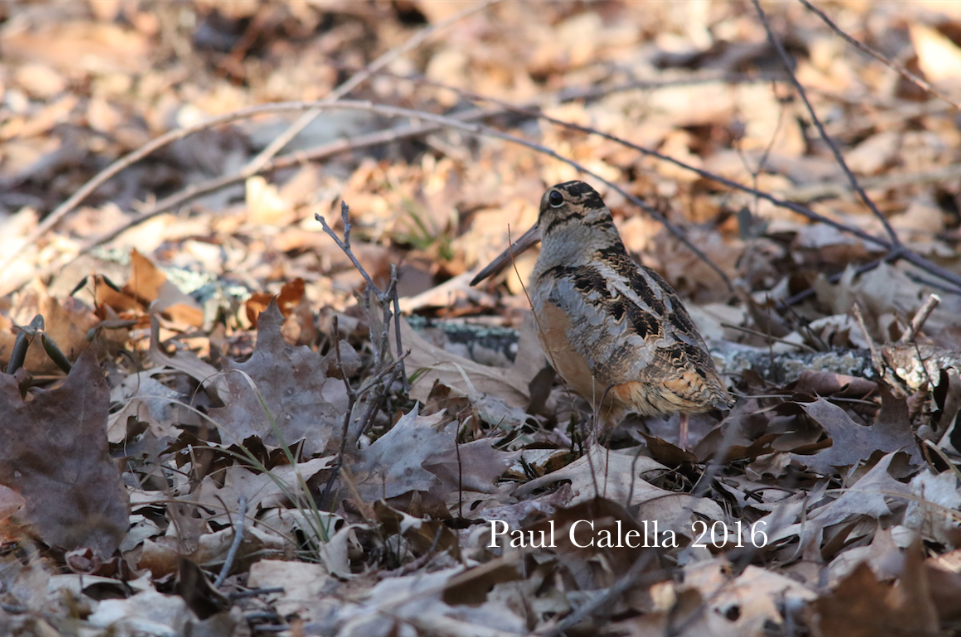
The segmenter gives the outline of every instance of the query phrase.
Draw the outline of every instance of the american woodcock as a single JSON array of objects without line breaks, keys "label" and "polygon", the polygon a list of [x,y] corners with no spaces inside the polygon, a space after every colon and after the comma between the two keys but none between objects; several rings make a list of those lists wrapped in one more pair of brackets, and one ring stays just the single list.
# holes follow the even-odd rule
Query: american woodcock
[{"label": "american woodcock", "polygon": [[538,222],[474,278],[473,285],[503,270],[511,259],[541,240],[542,247],[531,276],[528,291],[538,325],[539,340],[554,369],[570,388],[589,401],[609,426],[617,423],[626,412],[649,415],[680,413],[680,446],[687,447],[687,415],[731,406],[732,400],[718,374],[709,350],[674,290],[659,274],[631,259],[615,226],[612,215],[597,192],[585,182],[571,181],[550,187],[541,198]]}]

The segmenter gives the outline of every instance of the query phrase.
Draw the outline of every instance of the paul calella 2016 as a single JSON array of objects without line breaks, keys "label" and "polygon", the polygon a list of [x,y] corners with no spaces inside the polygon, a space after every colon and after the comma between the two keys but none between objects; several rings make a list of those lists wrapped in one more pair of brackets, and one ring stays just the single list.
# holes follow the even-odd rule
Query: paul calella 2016
[{"label": "paul calella 2016", "polygon": [[[584,519],[573,521],[568,530],[568,539],[575,547],[583,548],[675,548],[679,546],[676,533],[670,529],[660,530],[658,521],[639,521],[640,530],[631,528],[625,532],[621,521],[617,519],[614,528],[602,528],[595,530],[595,521]],[[716,521],[710,525],[703,521],[695,521],[692,525],[694,540],[690,546],[697,548],[706,548],[710,545],[719,548],[726,546],[739,547],[750,545],[759,548],[767,544],[768,539],[763,530],[766,521],[758,521],[748,527],[738,520],[729,528],[724,521]],[[500,520],[490,520],[491,538],[488,548],[497,548],[501,546],[500,540],[506,540],[511,548],[556,548],[554,520],[549,520],[547,529],[537,530],[511,530],[507,522]]]}]

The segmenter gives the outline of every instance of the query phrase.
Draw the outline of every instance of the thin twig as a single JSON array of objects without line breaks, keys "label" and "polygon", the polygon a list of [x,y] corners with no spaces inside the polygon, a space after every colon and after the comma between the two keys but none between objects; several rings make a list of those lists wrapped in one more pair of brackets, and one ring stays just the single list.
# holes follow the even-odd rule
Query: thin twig
[{"label": "thin twig", "polygon": [[[0,265],[0,275],[4,272],[24,248],[40,238],[100,186],[118,173],[167,144],[200,131],[266,112],[278,112],[275,103],[239,110],[229,115],[209,119],[197,125],[173,131],[152,141],[115,162],[96,175],[66,201],[55,209]],[[124,232],[157,216],[195,199],[241,182],[250,177],[240,171],[189,186],[157,202],[105,233],[87,240],[74,256],[13,280],[6,280],[0,287],[0,295],[14,291],[33,278],[46,278],[96,247],[112,240]],[[257,173],[267,173],[325,159],[337,154],[385,144],[442,130],[445,126],[432,123],[379,131],[348,140],[341,139],[306,151],[297,151],[268,161]],[[466,121],[484,118],[501,113],[500,109],[478,109],[454,115],[455,119]],[[280,111],[292,110],[285,105]]]},{"label": "thin twig", "polygon": [[[396,283],[392,287],[392,295],[394,310],[395,333],[396,345],[396,353],[401,366],[401,377],[404,384],[404,393],[409,393],[410,389],[409,379],[406,373],[406,364],[402,355],[403,349],[402,345],[401,324],[401,311],[399,305],[399,296]],[[391,264],[391,277],[395,282],[397,279],[396,268],[394,264]]]},{"label": "thin twig", "polygon": [[[240,110],[221,116],[211,118],[192,126],[168,132],[112,163],[88,181],[69,198],[49,214],[30,236],[0,264],[1,275],[25,247],[40,238],[99,187],[121,171],[166,145],[200,131],[266,112],[276,112],[270,104]],[[326,158],[339,153],[388,143],[435,132],[445,127],[438,124],[427,124],[400,130],[379,131],[350,140],[339,140],[305,151],[297,151],[266,162],[257,173],[266,173]],[[238,172],[190,186],[159,201],[133,219],[129,220],[114,230],[87,243],[81,248],[80,255],[112,239],[124,231],[157,215],[184,204],[191,200],[243,181],[251,175]],[[565,102],[580,99],[592,99],[627,90],[692,85],[714,82],[724,79],[719,73],[705,76],[666,81],[633,80],[611,87],[591,87],[587,89],[568,89],[544,101]],[[471,121],[499,114],[501,110],[477,109],[454,115],[454,120]],[[746,76],[742,78],[726,78],[729,82],[755,80]],[[55,268],[46,268],[53,271],[66,264],[60,264]],[[9,290],[20,288],[21,282]]]},{"label": "thin twig", "polygon": [[238,513],[234,531],[234,537],[225,561],[218,576],[213,584],[214,588],[218,588],[223,584],[231,569],[244,536],[244,529],[247,506],[247,497],[241,494],[238,498]]},{"label": "thin twig", "polygon": [[[907,249],[900,243],[894,244],[855,227],[849,226],[815,212],[811,208],[720,176],[682,161],[590,127],[564,121],[524,107],[514,106],[504,101],[486,97],[440,83],[422,80],[426,83],[456,91],[471,98],[497,104],[508,110],[530,116],[568,129],[599,136],[649,156],[669,163],[725,186],[765,200],[776,206],[790,210],[811,220],[825,224],[891,251],[886,259],[891,261],[903,258],[920,268],[954,285],[953,293],[961,293],[961,276],[934,263]],[[660,214],[656,211],[652,212],[649,206],[605,181],[634,203],[659,220]],[[673,226],[666,225],[673,234],[678,234]]]},{"label": "thin twig", "polygon": [[[377,385],[387,373],[391,373],[390,380],[382,386],[386,389],[369,400],[367,410],[358,428],[357,436],[362,435],[373,415],[379,408],[389,388],[393,383],[400,370],[396,368],[411,351],[408,351],[372,376],[361,390],[356,392],[355,400]],[[337,456],[338,460],[333,468],[318,502],[320,507],[326,510],[327,506],[327,499],[342,467],[345,467],[345,455],[347,447],[351,410],[345,416],[343,428],[343,434],[340,442]]]},{"label": "thin twig", "polygon": [[[883,257],[858,266],[854,271],[854,275],[859,275],[874,269],[882,263],[895,261],[902,256],[906,250],[903,245],[898,248],[889,252]],[[795,305],[803,300],[815,295],[817,291],[812,287],[801,292],[781,301],[784,307]],[[844,276],[846,272],[842,271],[826,277],[828,283],[837,284]]]},{"label": "thin twig", "polygon": [[[961,165],[940,166],[926,170],[922,170],[914,172],[895,172],[863,178],[859,181],[866,190],[890,190],[907,186],[926,185],[933,182],[946,182],[952,184],[957,183],[961,176]],[[815,201],[813,200],[825,201],[829,199],[845,197],[851,193],[848,185],[835,181],[822,182],[792,187],[781,191],[782,196],[792,200]]]},{"label": "thin twig", "polygon": [[869,332],[858,303],[853,303],[852,311],[866,341],[868,345],[873,366],[879,378],[883,378],[884,374],[883,370],[882,359]]},{"label": "thin twig", "polygon": [[[374,415],[380,408],[387,396],[388,391],[384,391],[377,394],[372,402],[362,423],[358,430],[358,436],[362,435],[367,432],[368,427],[372,424]],[[389,378],[383,387],[389,388],[397,379],[401,371],[397,364],[400,361],[395,361],[392,364],[393,369]],[[410,353],[410,349],[404,354],[405,358]]]},{"label": "thin twig", "polygon": [[169,132],[151,141],[105,168],[47,216],[27,238],[0,263],[0,273],[6,270],[16,257],[29,245],[33,244],[90,194],[118,173],[161,148],[173,142],[187,137],[197,132],[250,117],[263,112],[275,112],[270,107],[275,105],[268,104],[238,110],[227,114],[211,118],[191,126]]},{"label": "thin twig", "polygon": [[351,386],[344,370],[339,349],[339,326],[336,314],[333,321],[333,328],[335,336],[336,358],[347,392],[348,400],[342,424],[341,437],[337,459],[337,463],[328,480],[320,500],[320,506],[323,506],[329,493],[333,483],[337,475],[337,467],[343,464],[347,441],[349,433],[349,427],[353,413],[353,409],[356,404],[358,398],[358,394]]},{"label": "thin twig", "polygon": [[793,70],[791,61],[780,39],[776,36],[764,11],[761,7],[759,0],[751,0],[767,34],[769,42],[775,47],[785,72],[804,103],[807,110],[824,143],[828,146],[852,187],[858,194],[862,201],[882,224],[893,248],[900,245],[900,240],[892,226],[863,189],[855,176],[848,166],[840,150],[834,142],[830,139],[809,99],[805,90],[797,78]]},{"label": "thin twig", "polygon": [[381,322],[383,326],[380,341],[381,359],[378,364],[383,365],[390,353],[390,344],[389,340],[391,323],[391,319],[393,316],[391,305],[392,298],[396,291],[397,281],[396,266],[391,263],[391,275],[387,290],[378,294],[378,299],[382,312]]},{"label": "thin twig", "polygon": [[[332,103],[344,97],[383,68],[401,56],[419,46],[436,33],[456,22],[503,0],[486,0],[461,11],[437,23],[423,28],[398,47],[389,50],[335,89],[321,102]],[[321,108],[315,108],[303,114],[280,135],[276,138],[242,169],[242,174],[249,177],[260,171],[269,160],[273,157],[322,112]]]},{"label": "thin twig", "polygon": [[378,366],[384,365],[386,356],[389,350],[389,340],[390,321],[392,317],[391,302],[394,308],[393,316],[395,325],[395,335],[397,343],[397,355],[396,362],[399,362],[405,392],[409,390],[409,383],[406,374],[400,331],[400,314],[397,287],[398,280],[396,266],[392,264],[389,284],[386,291],[381,291],[353,253],[350,246],[350,233],[351,229],[349,207],[346,202],[341,201],[341,212],[345,238],[340,239],[322,216],[315,213],[315,218],[320,222],[325,233],[329,235],[348,257],[367,283],[365,291],[365,306],[368,316],[370,315],[370,292],[376,293],[383,314],[382,319],[383,327],[379,343],[371,330],[371,343]]},{"label": "thin twig", "polygon": [[931,293],[916,313],[911,322],[909,328],[901,337],[896,344],[900,345],[905,345],[915,340],[927,319],[937,306],[940,304],[941,300],[939,296]]},{"label": "thin twig", "polygon": [[[463,512],[462,508],[463,502],[463,466],[460,452],[459,433],[459,424],[455,424],[454,431],[455,452],[458,465],[458,519],[463,519]],[[457,422],[455,418],[455,423]]]},{"label": "thin twig", "polygon": [[335,314],[333,318],[332,327],[334,334],[334,338],[333,345],[335,349],[335,358],[343,380],[348,397],[356,399],[356,392],[352,387],[344,370],[339,346],[341,342],[339,335],[339,323],[338,316]]},{"label": "thin twig", "polygon": [[[564,121],[526,107],[514,105],[504,101],[484,96],[456,87],[418,77],[411,80],[451,90],[477,101],[485,101],[502,107],[506,110],[522,114],[569,129],[601,137],[662,161],[667,162],[728,187],[765,200],[776,206],[790,210],[813,221],[823,223],[873,244],[881,246],[890,252],[881,261],[894,261],[903,258],[919,268],[953,284],[956,288],[945,290],[954,293],[961,293],[961,276],[918,255],[900,243],[892,243],[852,226],[847,225],[819,214],[807,207],[792,201],[776,197],[768,193],[685,163],[682,161],[590,127]],[[661,217],[660,213],[630,194],[602,179],[606,183],[657,219]],[[787,304],[793,304],[813,293],[813,289],[793,298]],[[666,224],[667,229],[680,238],[679,231],[670,224]],[[862,272],[875,268],[878,262],[858,270]],[[880,214],[881,221],[888,227],[886,219]],[[694,250],[698,257],[704,258],[699,251]],[[946,173],[942,178],[950,178],[950,173]],[[856,179],[852,185],[859,186]],[[690,248],[689,243],[682,239]],[[864,192],[858,187],[858,192]]]},{"label": "thin twig", "polygon": [[[368,320],[368,332],[372,350],[373,350],[373,360],[379,364],[383,359],[380,353],[379,346],[379,340],[375,336],[374,331],[375,327],[373,321]],[[364,313],[369,319],[371,316],[371,299],[372,289],[370,285],[364,287]]]},{"label": "thin twig", "polygon": [[283,594],[285,591],[284,587],[268,587],[264,588],[258,588],[227,593],[227,597],[232,600],[271,594],[278,593]]},{"label": "thin twig", "polygon": [[818,350],[804,343],[799,343],[790,341],[753,329],[724,322],[719,323],[722,327],[731,329],[753,335],[764,339],[768,342],[777,342],[798,348],[807,350],[816,354]]},{"label": "thin twig", "polygon": [[[856,228],[845,225],[794,202],[785,200],[695,167],[663,154],[589,128],[565,122],[528,110],[529,115],[572,129],[598,135],[652,157],[668,162],[723,185],[764,199],[779,207],[785,208],[889,250],[897,249],[896,258],[904,258],[918,267],[961,289],[961,276],[937,265],[901,246],[895,247],[887,241]],[[431,124],[394,131],[383,131],[351,141],[339,141],[310,151],[293,153],[267,163],[261,173],[324,158],[343,151],[385,143],[394,139],[425,134],[447,127],[465,130],[463,126],[451,125],[452,121],[460,123],[493,115],[500,111],[479,109],[450,118],[425,114],[418,111],[407,111],[403,116],[418,117],[430,120]],[[78,256],[115,237],[131,227],[194,198],[244,180],[240,174],[234,174],[197,185],[167,198],[111,232],[88,241],[75,256],[49,266],[31,276],[45,276],[63,267]],[[89,182],[94,188],[121,169],[166,143],[202,129],[261,113],[303,110],[317,104],[283,103],[255,107],[211,120],[202,125],[169,134],[164,143],[160,137],[149,145],[120,160]],[[542,153],[542,147],[498,131],[496,137],[524,145]],[[615,185],[552,151],[547,154],[578,168],[616,189]],[[80,191],[57,210],[71,208],[91,191]],[[19,288],[28,278],[21,277],[4,285],[0,294]],[[472,134],[486,134],[489,129],[466,128]],[[637,197],[620,190],[627,198],[638,204]],[[563,99],[573,99],[587,95],[573,93]],[[631,85],[623,85],[605,91],[612,92]],[[695,248],[695,253],[710,264],[700,251]],[[726,276],[716,266],[712,267],[726,280]],[[516,112],[525,112],[525,108],[513,107]],[[13,259],[13,255],[0,268],[6,267]],[[672,225],[666,225],[673,232],[680,232]],[[41,234],[51,226],[36,231]],[[686,239],[681,239],[690,247]]]},{"label": "thin twig", "polygon": [[628,571],[610,587],[587,603],[582,606],[552,627],[542,632],[538,631],[533,633],[537,637],[556,637],[569,630],[617,598],[638,583],[650,585],[665,579],[669,579],[669,575],[663,571],[656,571],[648,574],[642,578],[642,572],[653,562],[654,551],[649,550],[641,552]]},{"label": "thin twig", "polygon": [[862,52],[874,58],[923,90],[933,95],[957,109],[961,109],[961,104],[937,89],[925,80],[897,62],[890,59],[868,45],[855,39],[835,24],[826,14],[806,0],[798,0],[802,5],[817,16],[832,30],[844,40]]},{"label": "thin twig", "polygon": [[325,233],[328,234],[351,261],[354,266],[362,276],[366,282],[369,288],[376,291],[378,295],[383,294],[375,284],[370,276],[360,263],[350,248],[350,233],[352,227],[349,220],[349,206],[345,201],[341,201],[341,211],[343,226],[344,237],[342,241],[328,224],[324,216],[315,212],[315,219],[320,222]]},{"label": "thin twig", "polygon": [[[372,103],[368,101],[344,101],[327,104],[316,102],[293,102],[272,104],[242,109],[234,114],[236,119],[269,112],[294,112],[315,108],[326,110],[352,110],[365,111],[388,117],[404,117],[434,122],[444,127],[463,131],[473,135],[498,139],[523,146],[567,164],[605,184],[646,211],[656,220],[661,223],[705,263],[715,271],[729,290],[734,289],[727,274],[686,237],[684,232],[656,210],[631,193],[581,163],[566,157],[543,145],[484,125],[468,123],[457,119],[416,110]],[[114,231],[96,240],[96,245],[115,236],[118,231]],[[146,218],[142,214],[137,223]]]}]

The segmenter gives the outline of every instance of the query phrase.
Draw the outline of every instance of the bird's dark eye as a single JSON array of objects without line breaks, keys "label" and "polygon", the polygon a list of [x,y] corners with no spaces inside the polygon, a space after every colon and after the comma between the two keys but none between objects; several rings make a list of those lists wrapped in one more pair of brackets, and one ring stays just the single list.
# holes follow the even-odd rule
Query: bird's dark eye
[{"label": "bird's dark eye", "polygon": [[557,208],[561,206],[564,202],[563,196],[560,192],[555,190],[550,193],[548,197],[548,202],[552,207]]}]

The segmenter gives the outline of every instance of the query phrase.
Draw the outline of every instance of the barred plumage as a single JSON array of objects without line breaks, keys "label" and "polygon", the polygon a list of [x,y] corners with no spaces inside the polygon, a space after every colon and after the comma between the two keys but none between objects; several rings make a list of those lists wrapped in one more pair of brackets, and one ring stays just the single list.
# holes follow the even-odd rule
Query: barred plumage
[{"label": "barred plumage", "polygon": [[[717,373],[709,351],[684,306],[670,285],[653,270],[635,263],[625,249],[611,215],[598,193],[584,182],[574,181],[555,185],[542,196],[538,224],[518,240],[511,250],[515,256],[541,239],[542,245],[528,289],[538,322],[540,342],[560,377],[575,391],[598,408],[609,424],[616,423],[627,411],[647,415],[681,413],[681,443],[686,446],[686,415],[730,406],[732,400]],[[474,279],[472,285],[501,270],[511,259],[510,249],[498,257]]]}]

